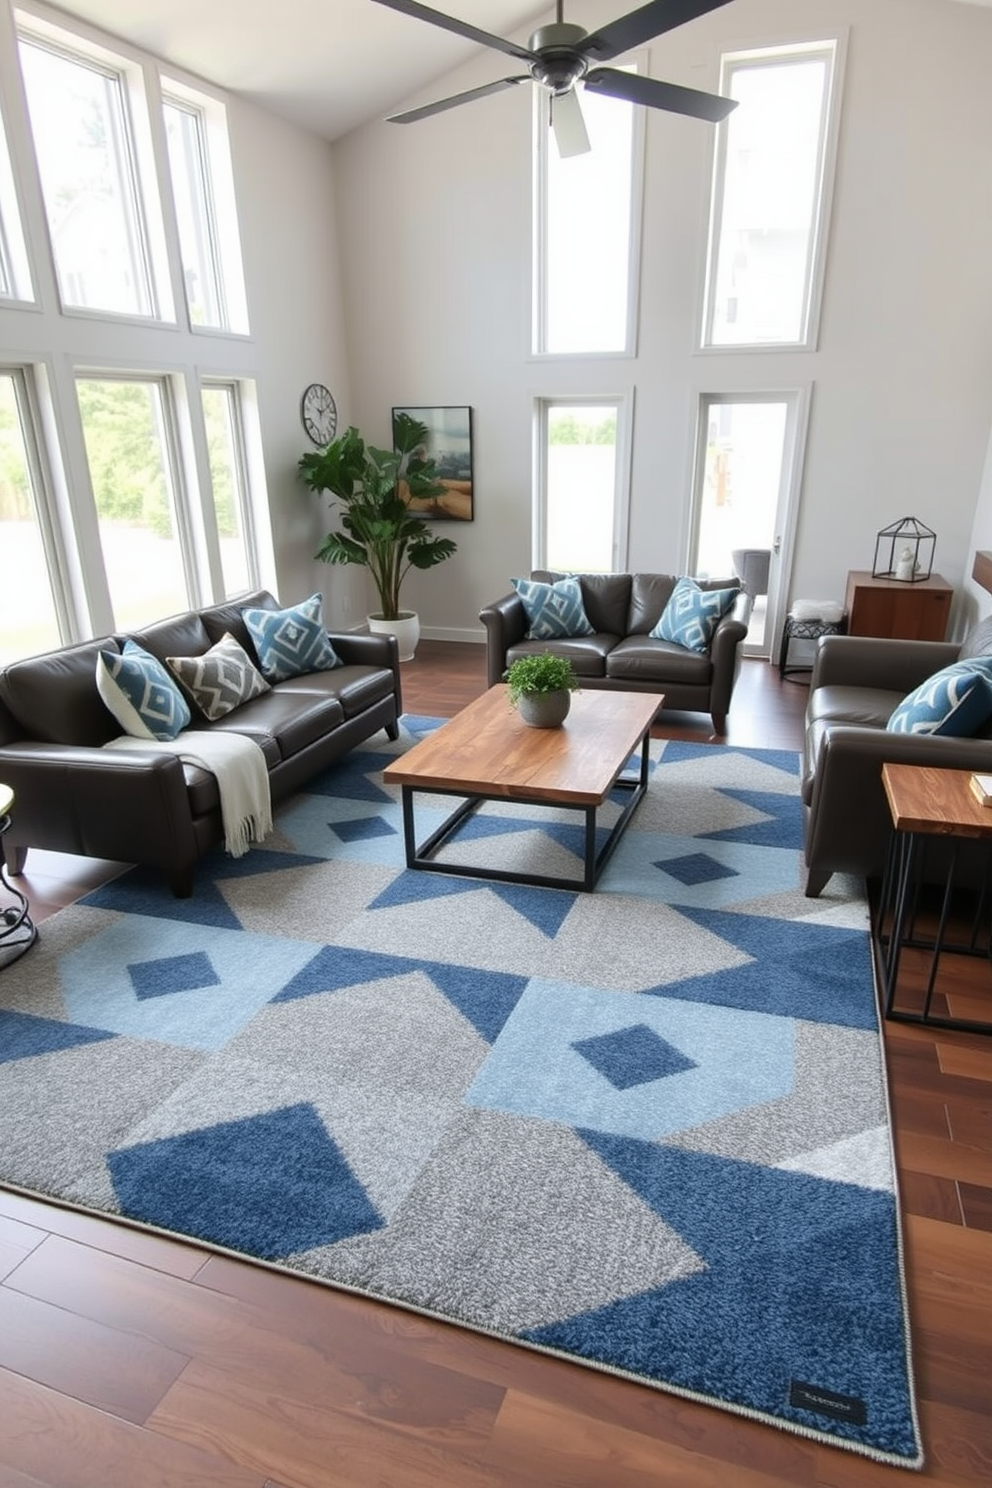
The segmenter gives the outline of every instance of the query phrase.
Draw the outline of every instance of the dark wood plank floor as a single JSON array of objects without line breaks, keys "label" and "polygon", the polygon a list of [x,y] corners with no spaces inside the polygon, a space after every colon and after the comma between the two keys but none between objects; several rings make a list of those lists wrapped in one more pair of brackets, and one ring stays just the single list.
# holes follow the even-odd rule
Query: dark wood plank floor
[{"label": "dark wood plank floor", "polygon": [[[395,1309],[110,1222],[0,1190],[0,1488],[418,1488],[638,1488],[662,1484],[701,1488],[769,1488],[773,1485],[862,1488],[909,1481],[900,1470]],[[917,1481],[951,1486],[992,1483],[992,1038],[894,1025],[885,1030],[905,1226],[909,1295],[927,1467]],[[807,690],[763,662],[747,661],[735,697],[728,742],[747,746],[797,748]],[[485,686],[482,647],[423,642],[415,661],[403,666],[406,711],[448,717]],[[83,893],[117,867],[36,852],[24,881],[39,920]],[[704,741],[712,737],[706,718],[671,716],[659,733]],[[960,997],[987,996],[972,962],[961,963]]]}]

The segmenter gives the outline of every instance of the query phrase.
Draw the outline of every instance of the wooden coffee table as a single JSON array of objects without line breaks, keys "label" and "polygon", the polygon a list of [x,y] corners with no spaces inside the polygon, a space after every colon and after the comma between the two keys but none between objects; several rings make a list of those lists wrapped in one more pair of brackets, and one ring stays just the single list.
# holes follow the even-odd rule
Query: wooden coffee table
[{"label": "wooden coffee table", "polygon": [[[592,891],[647,787],[649,730],[663,700],[663,694],[586,690],[573,694],[569,715],[561,728],[540,729],[527,726],[511,706],[506,685],[499,683],[384,769],[385,783],[401,786],[406,864],[408,868],[548,887]],[[495,800],[584,812],[585,838],[582,878],[569,878],[435,861],[434,855],[468,816],[487,801]],[[417,792],[465,799],[419,847],[416,841],[414,799]],[[617,786],[629,793],[622,811],[598,851],[596,844],[597,812]],[[621,770],[640,745],[640,773],[621,778]]]}]

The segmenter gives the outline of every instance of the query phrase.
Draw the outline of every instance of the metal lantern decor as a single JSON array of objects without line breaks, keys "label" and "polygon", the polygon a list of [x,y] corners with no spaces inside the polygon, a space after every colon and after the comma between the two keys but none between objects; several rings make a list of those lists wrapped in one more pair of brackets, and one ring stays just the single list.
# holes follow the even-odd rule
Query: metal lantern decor
[{"label": "metal lantern decor", "polygon": [[877,534],[873,576],[912,583],[926,581],[931,576],[935,547],[935,533],[914,517],[906,517],[884,528]]}]

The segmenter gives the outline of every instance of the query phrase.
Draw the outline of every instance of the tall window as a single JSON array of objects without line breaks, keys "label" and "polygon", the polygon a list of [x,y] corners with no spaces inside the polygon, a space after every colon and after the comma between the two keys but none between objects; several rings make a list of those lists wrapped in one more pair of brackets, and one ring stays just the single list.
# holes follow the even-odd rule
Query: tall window
[{"label": "tall window", "polygon": [[173,460],[174,440],[168,427],[172,412],[166,382],[157,380],[134,380],[79,377],[76,384],[104,564],[116,626],[121,629],[143,624],[185,609],[192,599],[186,576],[184,553],[192,557],[191,543],[177,526],[176,475]]},{"label": "tall window", "polygon": [[192,326],[248,332],[240,248],[234,204],[233,180],[223,105],[170,79],[164,83],[163,112],[189,316]]},{"label": "tall window", "polygon": [[547,124],[546,106],[537,108],[537,175],[538,185],[534,351],[547,354],[618,353],[633,351],[635,213],[639,206],[639,194],[635,194],[635,161],[639,159],[643,111],[624,101],[584,91],[580,100],[591,149],[585,154],[560,159]]},{"label": "tall window", "polygon": [[49,576],[50,531],[43,522],[44,506],[40,499],[39,466],[23,373],[0,370],[0,665],[24,655],[56,648],[61,638],[57,606]]},{"label": "tall window", "polygon": [[537,556],[539,565],[557,570],[577,572],[611,572],[621,567],[624,560],[624,516],[627,505],[621,499],[622,480],[620,431],[624,406],[621,400],[583,401],[547,400],[539,404],[538,425],[542,466],[540,531]]},{"label": "tall window", "polygon": [[213,509],[219,543],[225,598],[257,586],[258,578],[252,539],[252,519],[247,481],[242,412],[237,387],[232,384],[204,386],[202,399],[208,444]]},{"label": "tall window", "polygon": [[66,52],[39,38],[21,35],[20,52],[37,159],[62,301],[65,306],[148,317],[159,314],[152,278],[149,239],[137,183],[135,145],[124,74],[94,59]]},{"label": "tall window", "polygon": [[827,41],[723,57],[722,92],[739,100],[739,106],[720,127],[717,139],[703,336],[703,346],[806,345],[815,338],[814,314],[824,233],[826,168],[834,150],[837,110],[831,106],[836,90],[837,41]]}]

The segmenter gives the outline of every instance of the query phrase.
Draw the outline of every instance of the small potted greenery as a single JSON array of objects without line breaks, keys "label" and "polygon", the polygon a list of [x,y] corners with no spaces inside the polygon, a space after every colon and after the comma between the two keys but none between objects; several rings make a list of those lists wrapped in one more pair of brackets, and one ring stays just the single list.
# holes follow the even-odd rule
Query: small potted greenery
[{"label": "small potted greenery", "polygon": [[561,726],[569,712],[571,692],[578,688],[578,680],[569,659],[547,652],[517,658],[503,675],[508,685],[510,701],[518,710],[523,721],[531,726],[547,728]]}]

